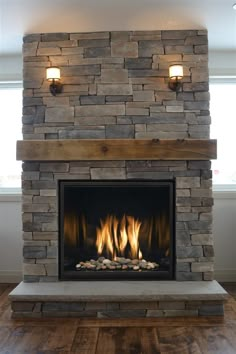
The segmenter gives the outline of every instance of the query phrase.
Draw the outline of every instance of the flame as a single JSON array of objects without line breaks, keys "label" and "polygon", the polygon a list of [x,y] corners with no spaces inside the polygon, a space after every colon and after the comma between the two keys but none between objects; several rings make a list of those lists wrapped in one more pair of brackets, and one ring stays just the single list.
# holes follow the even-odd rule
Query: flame
[{"label": "flame", "polygon": [[123,216],[120,221],[116,217],[112,215],[108,215],[105,220],[100,219],[100,227],[96,228],[97,234],[97,238],[96,243],[98,254],[102,254],[103,250],[110,256],[114,259],[118,256],[123,256],[128,244],[130,249],[129,254],[130,258],[142,258],[142,253],[139,247],[139,231],[141,226],[141,222],[133,217],[124,215]]},{"label": "flame", "polygon": [[169,220],[165,213],[161,213],[158,215],[143,219],[141,221],[137,218],[125,214],[119,218],[115,215],[108,215],[104,218],[100,220],[99,226],[93,228],[88,222],[86,216],[82,213],[78,215],[76,212],[67,212],[64,216],[64,232],[65,242],[68,246],[83,247],[94,247],[94,235],[95,238],[97,253],[114,260],[118,257],[122,257],[134,259],[140,259],[154,248],[164,249],[167,257],[169,253],[170,237],[171,233],[170,229]]}]

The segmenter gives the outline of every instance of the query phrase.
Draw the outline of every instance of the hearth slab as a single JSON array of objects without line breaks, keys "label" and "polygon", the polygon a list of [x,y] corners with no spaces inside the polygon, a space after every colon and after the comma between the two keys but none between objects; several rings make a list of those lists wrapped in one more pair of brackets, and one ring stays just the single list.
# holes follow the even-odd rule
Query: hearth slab
[{"label": "hearth slab", "polygon": [[228,295],[226,291],[215,281],[190,281],[186,282],[168,281],[79,281],[73,282],[71,281],[62,282],[28,283],[21,282],[9,295],[10,301],[61,301],[65,302],[80,301],[92,302],[97,301],[119,302],[132,301],[144,302],[145,301],[223,301],[227,299]]}]

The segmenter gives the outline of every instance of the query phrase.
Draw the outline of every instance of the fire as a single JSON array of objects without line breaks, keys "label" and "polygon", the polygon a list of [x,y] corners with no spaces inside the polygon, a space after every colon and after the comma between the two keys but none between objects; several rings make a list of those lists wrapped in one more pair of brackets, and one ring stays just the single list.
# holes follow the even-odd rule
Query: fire
[{"label": "fire", "polygon": [[74,212],[65,213],[64,224],[64,230],[65,242],[67,246],[81,248],[86,247],[87,250],[94,249],[94,243],[96,243],[96,249],[98,254],[114,260],[118,257],[121,257],[140,260],[148,254],[152,254],[152,250],[159,249],[164,251],[167,257],[169,253],[170,237],[170,227],[168,218],[163,212],[158,215],[140,219],[136,217],[124,214],[119,218],[115,215],[109,214],[103,218],[101,218],[98,227],[89,223],[86,216],[82,213],[78,214]]},{"label": "fire", "polygon": [[142,253],[139,246],[139,233],[141,225],[141,222],[133,217],[124,215],[119,221],[116,216],[108,215],[105,220],[100,219],[100,227],[97,227],[97,238],[96,243],[98,254],[102,254],[103,250],[110,256],[114,259],[118,256],[124,256],[124,253],[127,247],[129,248],[129,254],[130,258],[135,258],[142,259]]}]

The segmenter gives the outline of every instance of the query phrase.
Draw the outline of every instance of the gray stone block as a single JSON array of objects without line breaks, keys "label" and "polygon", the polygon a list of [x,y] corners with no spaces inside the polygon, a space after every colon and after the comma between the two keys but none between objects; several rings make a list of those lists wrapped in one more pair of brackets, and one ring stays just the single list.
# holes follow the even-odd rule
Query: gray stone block
[{"label": "gray stone block", "polygon": [[29,275],[23,274],[23,281],[27,283],[35,282],[39,282],[40,278],[40,276],[33,275]]},{"label": "gray stone block", "polygon": [[177,263],[176,266],[176,271],[177,273],[181,272],[185,272],[189,273],[190,271],[190,263]]},{"label": "gray stone block", "polygon": [[40,175],[40,180],[50,180],[48,181],[53,180],[54,177],[52,172],[41,172]]},{"label": "gray stone block", "polygon": [[84,58],[97,58],[102,57],[100,58],[109,57],[111,56],[111,48],[109,47],[100,47],[96,48],[92,47],[94,48],[85,48],[84,51]]},{"label": "gray stone block", "polygon": [[134,302],[121,302],[120,305],[120,309],[123,310],[139,310],[139,309],[143,310],[147,310],[147,309],[151,310],[158,309],[158,302],[156,301],[149,301],[151,302],[143,301],[136,301]]},{"label": "gray stone block", "polygon": [[190,138],[201,139],[209,139],[210,131],[210,127],[207,125],[190,125],[189,128],[189,136]]},{"label": "gray stone block", "polygon": [[85,33],[71,33],[70,35],[70,39],[77,40],[85,40],[91,39],[89,40],[94,40],[99,39],[97,40],[104,39],[109,39],[109,32],[87,32],[89,33],[83,32]]},{"label": "gray stone block", "polygon": [[164,124],[160,123],[162,124],[148,124],[147,127],[147,132],[161,132],[159,131],[165,132],[169,132],[173,134],[173,133],[178,132],[186,132],[188,127],[187,124]]},{"label": "gray stone block", "polygon": [[208,198],[212,197],[212,190],[208,188],[192,188],[191,191],[191,196],[194,197],[204,197]]},{"label": "gray stone block", "polygon": [[93,39],[93,38],[91,39],[80,39],[79,42],[79,46],[82,47],[86,48],[99,47],[109,47],[110,44],[109,39],[110,38],[101,39],[97,39],[99,38]]},{"label": "gray stone block", "polygon": [[203,250],[201,246],[177,246],[176,248],[176,252],[177,258],[195,258],[202,257],[203,255]]},{"label": "gray stone block", "polygon": [[219,304],[211,305],[206,305],[202,304],[199,309],[199,316],[223,316],[224,314],[224,307],[223,303],[217,303]]},{"label": "gray stone block", "polygon": [[194,188],[200,187],[200,177],[177,177],[176,180],[176,188],[182,188],[180,189],[190,188]]},{"label": "gray stone block", "polygon": [[110,95],[106,96],[106,102],[129,102],[133,100],[133,97],[130,95],[115,95],[109,96]]},{"label": "gray stone block", "polygon": [[107,125],[105,130],[106,138],[134,138],[134,126],[132,125]]},{"label": "gray stone block", "polygon": [[143,40],[139,41],[138,49],[139,57],[152,57],[152,55],[157,54],[164,54],[164,50],[163,43],[159,40],[154,40],[142,41]]},{"label": "gray stone block", "polygon": [[[47,248],[47,258],[57,258],[58,254],[58,247],[56,246],[48,246]],[[46,257],[46,256],[44,257],[45,259]]]},{"label": "gray stone block", "polygon": [[161,32],[161,38],[164,39],[185,39],[190,38],[197,35],[197,31],[195,30],[183,30],[179,31],[175,30],[166,30]]},{"label": "gray stone block", "polygon": [[214,268],[214,266],[213,262],[195,262],[191,264],[191,268],[192,272],[213,272]]},{"label": "gray stone block", "polygon": [[129,76],[129,78],[139,78],[152,77],[156,77],[163,76],[165,73],[158,70],[146,69],[130,69],[128,74]]},{"label": "gray stone block", "polygon": [[205,230],[205,231],[213,229],[212,228],[212,223],[208,221],[190,221],[188,222],[189,228],[189,229],[194,230],[203,230],[201,231]]},{"label": "gray stone block", "polygon": [[111,42],[111,55],[114,57],[130,58],[134,58],[138,57],[138,43],[136,42],[114,41],[116,42]]},{"label": "gray stone block", "polygon": [[41,40],[46,42],[55,41],[61,41],[68,40],[69,38],[69,34],[67,33],[45,33],[41,35]]},{"label": "gray stone block", "polygon": [[142,90],[138,91],[134,91],[133,94],[133,101],[145,101],[150,102],[155,101],[154,92],[154,91],[147,90],[143,91],[144,90],[140,91]]},{"label": "gray stone block", "polygon": [[208,80],[207,82],[203,82],[189,83],[183,83],[183,91],[186,92],[197,92],[208,91],[209,89],[209,85]]},{"label": "gray stone block", "polygon": [[85,308],[86,303],[84,302],[47,302],[43,303],[42,311],[45,312],[56,312],[60,311],[65,312],[75,312],[84,310]]},{"label": "gray stone block", "polygon": [[23,264],[23,271],[24,275],[37,276],[44,276],[46,275],[45,268],[43,264]]},{"label": "gray stone block", "polygon": [[213,198],[202,198],[202,206],[207,206],[208,207],[209,206],[213,206],[214,205],[214,201]]},{"label": "gray stone block", "polygon": [[24,258],[35,258],[39,259],[42,258],[46,258],[46,247],[44,246],[24,246],[23,249],[23,254]]},{"label": "gray stone block", "polygon": [[67,66],[65,66],[61,68],[61,76],[64,77],[68,77],[93,75],[100,75],[101,72],[100,65],[76,65],[72,66],[65,67]]},{"label": "gray stone block", "polygon": [[23,56],[26,57],[36,56],[38,46],[38,42],[27,42],[29,43],[24,43],[23,46]]},{"label": "gray stone block", "polygon": [[125,169],[123,168],[104,168],[100,167],[102,168],[91,168],[91,179],[97,180],[98,179],[124,179],[126,178]]},{"label": "gray stone block", "polygon": [[98,105],[102,104],[101,105],[105,104],[105,96],[95,96],[97,95],[89,96],[85,96],[81,95],[80,99],[81,105]]},{"label": "gray stone block", "polygon": [[53,240],[57,240],[58,236],[57,232],[33,232],[33,239],[36,240],[49,240],[49,241]]},{"label": "gray stone block", "polygon": [[[96,127],[96,126],[111,125],[109,124],[113,125],[116,124],[116,117],[112,116],[106,116],[102,117],[76,117],[75,120],[75,125],[79,125],[83,129],[82,125],[83,126],[91,126],[89,125]],[[91,129],[93,128],[92,126]]]},{"label": "gray stone block", "polygon": [[102,116],[125,115],[125,105],[123,104],[115,104],[113,105],[89,105],[79,106],[75,107],[75,115],[78,116],[91,116],[95,117],[98,116]]},{"label": "gray stone block", "polygon": [[123,83],[128,83],[128,70],[124,69],[102,69],[101,72],[101,83],[116,83],[114,84]]},{"label": "gray stone block", "polygon": [[23,104],[25,107],[29,106],[33,106],[42,105],[43,103],[43,102],[42,98],[38,97],[23,97]]},{"label": "gray stone block", "polygon": [[45,172],[68,172],[69,170],[69,163],[53,162],[47,162],[43,163],[40,163],[40,171]]},{"label": "gray stone block", "polygon": [[39,163],[37,162],[23,162],[22,165],[22,170],[25,171],[39,171]]},{"label": "gray stone block", "polygon": [[159,304],[159,309],[162,310],[184,310],[185,308],[185,302],[183,301],[160,301]]},{"label": "gray stone block", "polygon": [[189,161],[188,164],[188,168],[191,169],[195,170],[202,169],[207,170],[211,168],[211,161]]},{"label": "gray stone block", "polygon": [[209,110],[209,101],[185,101],[184,104],[184,109],[187,110]]},{"label": "gray stone block", "polygon": [[128,41],[130,37],[130,32],[128,31],[113,31],[111,32],[110,33],[112,43],[114,41]]},{"label": "gray stone block", "polygon": [[189,232],[186,230],[176,230],[176,244],[180,246],[189,246],[191,245],[190,236]]},{"label": "gray stone block", "polygon": [[72,130],[67,130],[59,131],[59,139],[101,139],[105,138],[105,128],[99,130],[98,129],[94,129],[78,130],[80,129]]},{"label": "gray stone block", "polygon": [[98,84],[97,88],[99,96],[100,95],[119,95],[117,96],[126,95],[132,95],[133,91],[132,89],[132,85],[128,84]]},{"label": "gray stone block", "polygon": [[99,318],[130,318],[146,317],[146,311],[144,310],[118,310],[114,311],[110,310],[111,311],[98,311],[97,316]]},{"label": "gray stone block", "polygon": [[46,108],[45,117],[45,121],[48,122],[57,123],[55,122],[61,123],[74,122],[74,107],[69,107],[64,106],[60,107],[52,107]]},{"label": "gray stone block", "polygon": [[200,35],[202,36],[196,35],[198,36],[191,36],[187,37],[185,41],[185,45],[207,45],[208,43],[208,41],[207,36]]},{"label": "gray stone block", "polygon": [[178,272],[176,275],[176,280],[179,281],[201,281],[203,280],[203,276],[202,273],[183,272]]},{"label": "gray stone block", "polygon": [[128,172],[127,175],[127,179],[172,179],[173,177],[174,176],[170,173],[166,172],[146,171],[141,171],[136,172]]},{"label": "gray stone block", "polygon": [[47,276],[58,276],[58,264],[56,263],[52,264],[48,263],[50,264],[45,264],[45,267]]},{"label": "gray stone block", "polygon": [[194,48],[194,53],[199,54],[208,54],[208,45],[195,45]]},{"label": "gray stone block", "polygon": [[48,213],[37,213],[39,214],[34,213],[33,220],[35,222],[40,223],[40,222],[44,223],[47,222],[45,223],[56,222],[57,220],[57,216],[56,214]]},{"label": "gray stone block", "polygon": [[176,54],[189,53],[193,53],[193,46],[189,45],[188,46],[180,45],[166,45],[165,48],[165,53],[168,54]]},{"label": "gray stone block", "polygon": [[152,59],[150,58],[126,58],[125,61],[125,68],[128,69],[151,69],[152,67]]},{"label": "gray stone block", "polygon": [[29,34],[24,36],[23,39],[23,43],[26,43],[37,42],[41,40],[41,34],[37,33],[38,34]]},{"label": "gray stone block", "polygon": [[211,234],[205,233],[207,234],[193,234],[191,237],[192,246],[193,245],[204,245],[204,246],[208,245],[212,245],[213,243],[213,235]]},{"label": "gray stone block", "polygon": [[34,308],[34,302],[17,301],[13,301],[11,304],[12,311],[17,312],[32,312]]},{"label": "gray stone block", "polygon": [[[214,251],[213,245],[204,245],[203,248],[203,252],[205,257],[214,257],[215,254]],[[212,271],[214,270],[212,269],[211,269]]]}]

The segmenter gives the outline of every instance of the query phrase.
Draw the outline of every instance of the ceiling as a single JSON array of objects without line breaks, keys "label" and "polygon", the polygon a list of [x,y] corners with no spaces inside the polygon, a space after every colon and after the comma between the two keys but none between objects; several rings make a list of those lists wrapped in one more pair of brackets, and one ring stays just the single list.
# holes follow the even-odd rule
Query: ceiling
[{"label": "ceiling", "polygon": [[33,33],[60,32],[82,32],[111,30],[144,30],[189,29],[207,29],[209,37],[209,49],[220,51],[236,51],[236,11],[231,8],[236,0],[0,0],[0,56],[21,54],[22,38],[25,34]]}]

